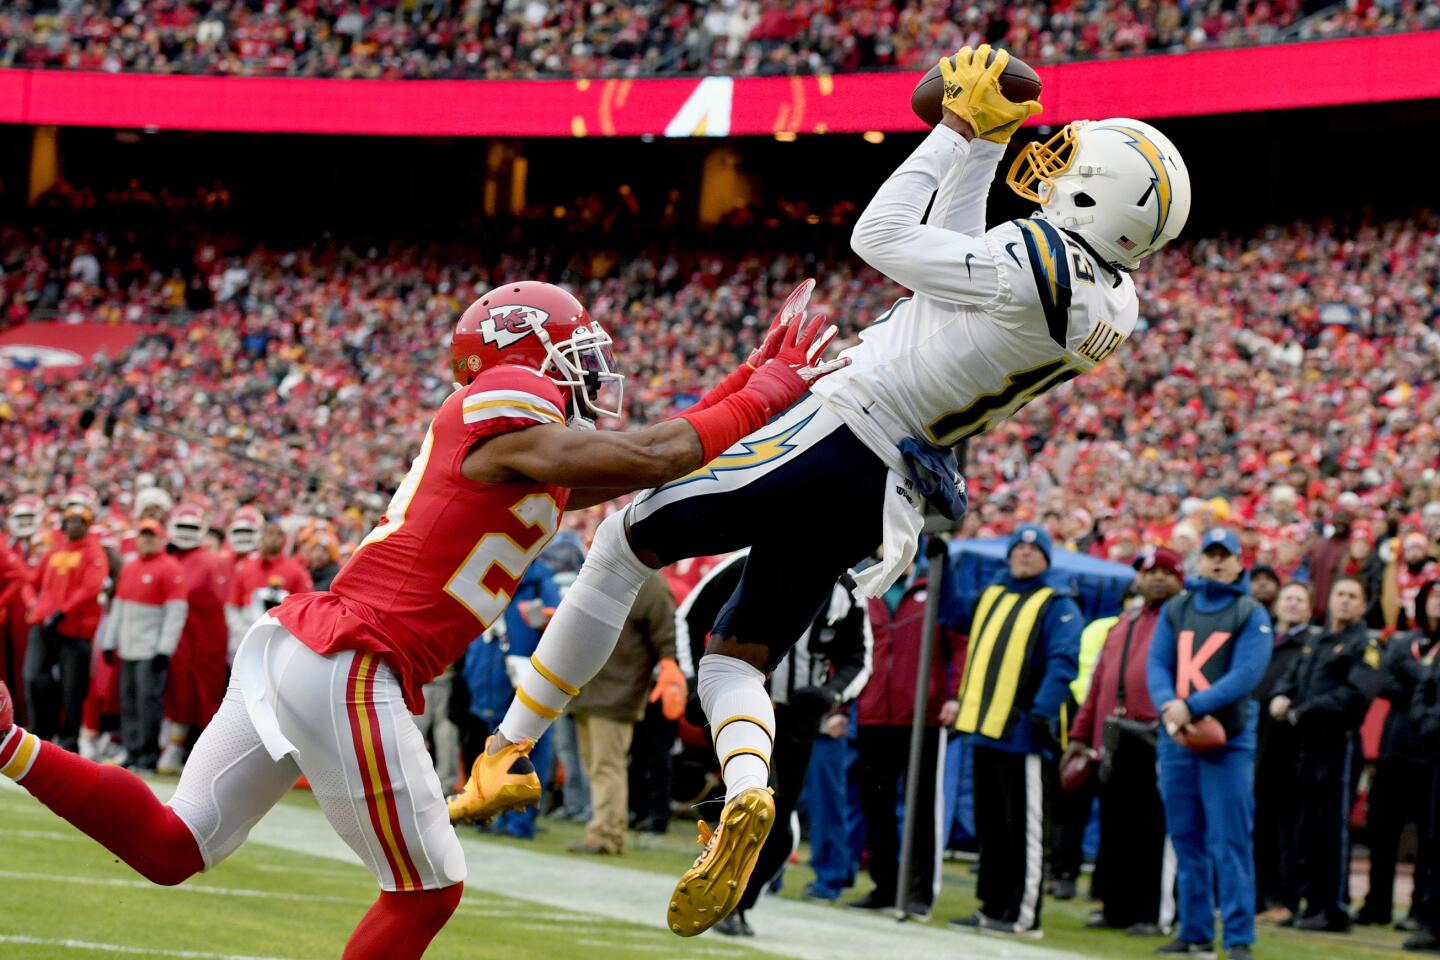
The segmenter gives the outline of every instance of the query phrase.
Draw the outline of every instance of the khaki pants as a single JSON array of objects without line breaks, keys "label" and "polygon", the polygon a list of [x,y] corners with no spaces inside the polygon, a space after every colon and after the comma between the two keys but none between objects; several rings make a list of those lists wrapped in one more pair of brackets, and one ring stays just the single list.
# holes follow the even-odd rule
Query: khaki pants
[{"label": "khaki pants", "polygon": [[624,846],[629,815],[628,790],[628,756],[633,733],[633,724],[614,721],[591,715],[576,715],[576,723],[581,761],[591,782],[592,817],[587,826],[587,840],[614,853],[622,852]]}]

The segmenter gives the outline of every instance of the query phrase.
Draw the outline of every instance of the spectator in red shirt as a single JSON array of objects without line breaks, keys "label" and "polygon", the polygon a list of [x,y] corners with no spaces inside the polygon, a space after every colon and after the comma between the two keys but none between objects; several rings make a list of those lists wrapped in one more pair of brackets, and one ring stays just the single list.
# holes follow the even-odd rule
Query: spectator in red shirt
[{"label": "spectator in red shirt", "polygon": [[98,643],[107,661],[119,657],[121,732],[129,769],[153,773],[159,756],[162,703],[171,659],[178,644],[186,616],[186,579],[178,561],[164,552],[165,530],[158,520],[147,518],[138,525],[135,547],[137,556],[122,567]]},{"label": "spectator in red shirt", "polygon": [[1147,691],[1146,672],[1151,638],[1163,604],[1183,590],[1183,562],[1179,554],[1162,546],[1142,556],[1134,564],[1139,572],[1136,583],[1144,606],[1124,612],[1108,633],[1086,695],[1070,731],[1069,753],[1092,750],[1104,757],[1104,780],[1100,790],[1101,841],[1095,874],[1102,879],[1102,909],[1091,915],[1086,926],[1123,928],[1138,936],[1160,936],[1165,926],[1162,905],[1168,898],[1161,882],[1165,839],[1164,809],[1157,785],[1155,735],[1159,715]]},{"label": "spectator in red shirt", "polygon": [[[73,501],[64,511],[62,529],[65,539],[50,551],[41,563],[40,590],[29,620],[32,625],[23,672],[29,709],[29,729],[42,739],[53,738],[64,749],[76,751],[82,709],[89,685],[92,644],[101,614],[100,597],[109,573],[109,559],[98,539],[88,533],[96,515],[93,506]],[[58,666],[60,678],[58,686],[52,675]]]}]

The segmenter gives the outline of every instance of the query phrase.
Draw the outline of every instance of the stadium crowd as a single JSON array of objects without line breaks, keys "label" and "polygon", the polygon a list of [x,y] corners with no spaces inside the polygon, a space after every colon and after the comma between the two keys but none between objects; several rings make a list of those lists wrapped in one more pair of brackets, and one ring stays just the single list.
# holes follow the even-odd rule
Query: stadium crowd
[{"label": "stadium crowd", "polygon": [[114,0],[68,3],[28,0],[0,10],[0,65],[91,70],[379,78],[617,76],[687,73],[786,74],[924,67],[963,44],[998,43],[1028,61],[1045,62],[1432,28],[1440,17],[1440,6],[1429,0],[1354,0],[1333,4],[1286,0],[1221,0],[1128,4],[1107,0],[1023,0],[984,6],[947,0],[823,0],[767,7],[752,0],[646,0],[640,4],[590,0],[488,0],[354,3],[347,0],[266,3]]},{"label": "stadium crowd", "polygon": [[[458,247],[350,248],[333,242],[276,250],[228,236],[116,228],[115,208],[226,204],[222,187],[177,200],[130,186],[121,197],[52,196],[54,216],[0,230],[0,330],[32,319],[153,325],[129,351],[71,375],[8,368],[0,403],[0,496],[8,517],[0,584],[7,678],[51,715],[35,727],[94,751],[142,766],[174,769],[223,688],[225,654],[246,621],[287,593],[326,583],[378,514],[415,452],[429,412],[448,392],[442,334],[470,298],[502,278],[541,273],[569,285],[617,337],[632,423],[668,416],[735,363],[778,298],[805,273],[820,279],[812,305],[837,319],[850,339],[904,291],[844,256],[803,259],[769,250],[615,252],[566,240],[484,261]],[[1330,614],[1333,588],[1360,583],[1359,623],[1383,636],[1417,628],[1428,645],[1436,618],[1423,613],[1440,554],[1440,347],[1434,291],[1440,282],[1440,217],[1425,210],[1404,219],[1343,225],[1324,221],[1175,244],[1137,275],[1143,311],[1137,337],[1113,359],[970,445],[966,468],[973,505],[962,534],[1038,538],[1149,571],[1163,545],[1170,573],[1201,574],[1207,553],[1232,531],[1251,584],[1308,582],[1308,618],[1265,598],[1289,629]],[[475,661],[456,666],[474,717],[504,709],[509,632],[477,642]],[[136,593],[128,565],[152,563],[166,540],[185,577],[186,634],[166,617],[181,595]],[[889,644],[917,643],[914,579],[868,615],[890,625]],[[55,583],[55,556],[67,570],[93,570],[83,611]],[[555,596],[538,586],[509,631],[538,631]],[[1295,893],[1260,890],[1272,918],[1299,911]],[[566,780],[585,765],[585,750],[556,735]],[[938,683],[955,691],[964,655],[947,646]],[[36,671],[61,683],[25,686],[19,648],[28,639]],[[573,555],[592,519],[581,514],[559,544]],[[1389,920],[1389,894],[1367,903],[1366,920]],[[700,571],[669,579],[680,602]],[[83,685],[63,680],[86,657],[92,662]],[[825,719],[826,736],[844,740],[850,725]],[[574,571],[574,558],[549,557],[550,572]],[[647,687],[657,653],[637,661]],[[163,684],[198,675],[179,696]],[[635,821],[658,825],[653,803]],[[1351,922],[1325,913],[1326,929]],[[667,698],[663,723],[677,721]],[[884,727],[909,722],[881,714]]]}]

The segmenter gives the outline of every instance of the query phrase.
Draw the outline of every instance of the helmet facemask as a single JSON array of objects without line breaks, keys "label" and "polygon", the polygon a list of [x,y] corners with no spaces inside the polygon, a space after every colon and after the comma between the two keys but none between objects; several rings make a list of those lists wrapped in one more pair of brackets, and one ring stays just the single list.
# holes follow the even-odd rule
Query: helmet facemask
[{"label": "helmet facemask", "polygon": [[258,547],[260,539],[260,531],[252,527],[240,526],[234,526],[227,531],[229,541],[235,553],[243,555],[254,552]]},{"label": "helmet facemask", "polygon": [[40,524],[40,519],[37,513],[21,511],[13,511],[7,516],[6,523],[7,530],[11,536],[21,540],[28,539],[38,532]]},{"label": "helmet facemask", "polygon": [[[612,350],[613,340],[596,320],[585,326],[578,327],[569,339],[557,345],[552,343],[541,322],[532,321],[532,327],[546,349],[547,359],[540,370],[558,384],[571,389],[571,424],[581,426],[593,423],[601,417],[620,418],[623,414],[623,389],[625,377],[618,372]],[[585,422],[577,425],[577,419]]]},{"label": "helmet facemask", "polygon": [[1054,188],[1054,178],[1064,173],[1073,162],[1079,145],[1078,130],[1084,121],[1077,121],[1067,125],[1047,141],[1033,141],[1025,145],[1016,157],[1008,173],[1006,182],[1017,195],[1043,206],[1047,203]]}]

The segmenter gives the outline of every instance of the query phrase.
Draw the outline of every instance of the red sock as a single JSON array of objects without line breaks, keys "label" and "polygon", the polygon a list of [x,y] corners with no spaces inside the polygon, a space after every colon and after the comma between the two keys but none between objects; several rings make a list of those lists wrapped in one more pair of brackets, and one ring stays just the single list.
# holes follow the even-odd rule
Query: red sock
[{"label": "red sock", "polygon": [[402,892],[383,891],[356,928],[346,946],[342,960],[419,960],[434,937],[444,926],[460,902],[464,884],[458,884],[440,889]]},{"label": "red sock", "polygon": [[193,834],[175,812],[160,802],[145,782],[122,768],[90,762],[51,743],[41,742],[17,727],[17,736],[5,752],[16,753],[15,768],[3,770],[47,807],[111,851],[147,879],[161,885],[175,885],[202,870],[204,863]]}]

